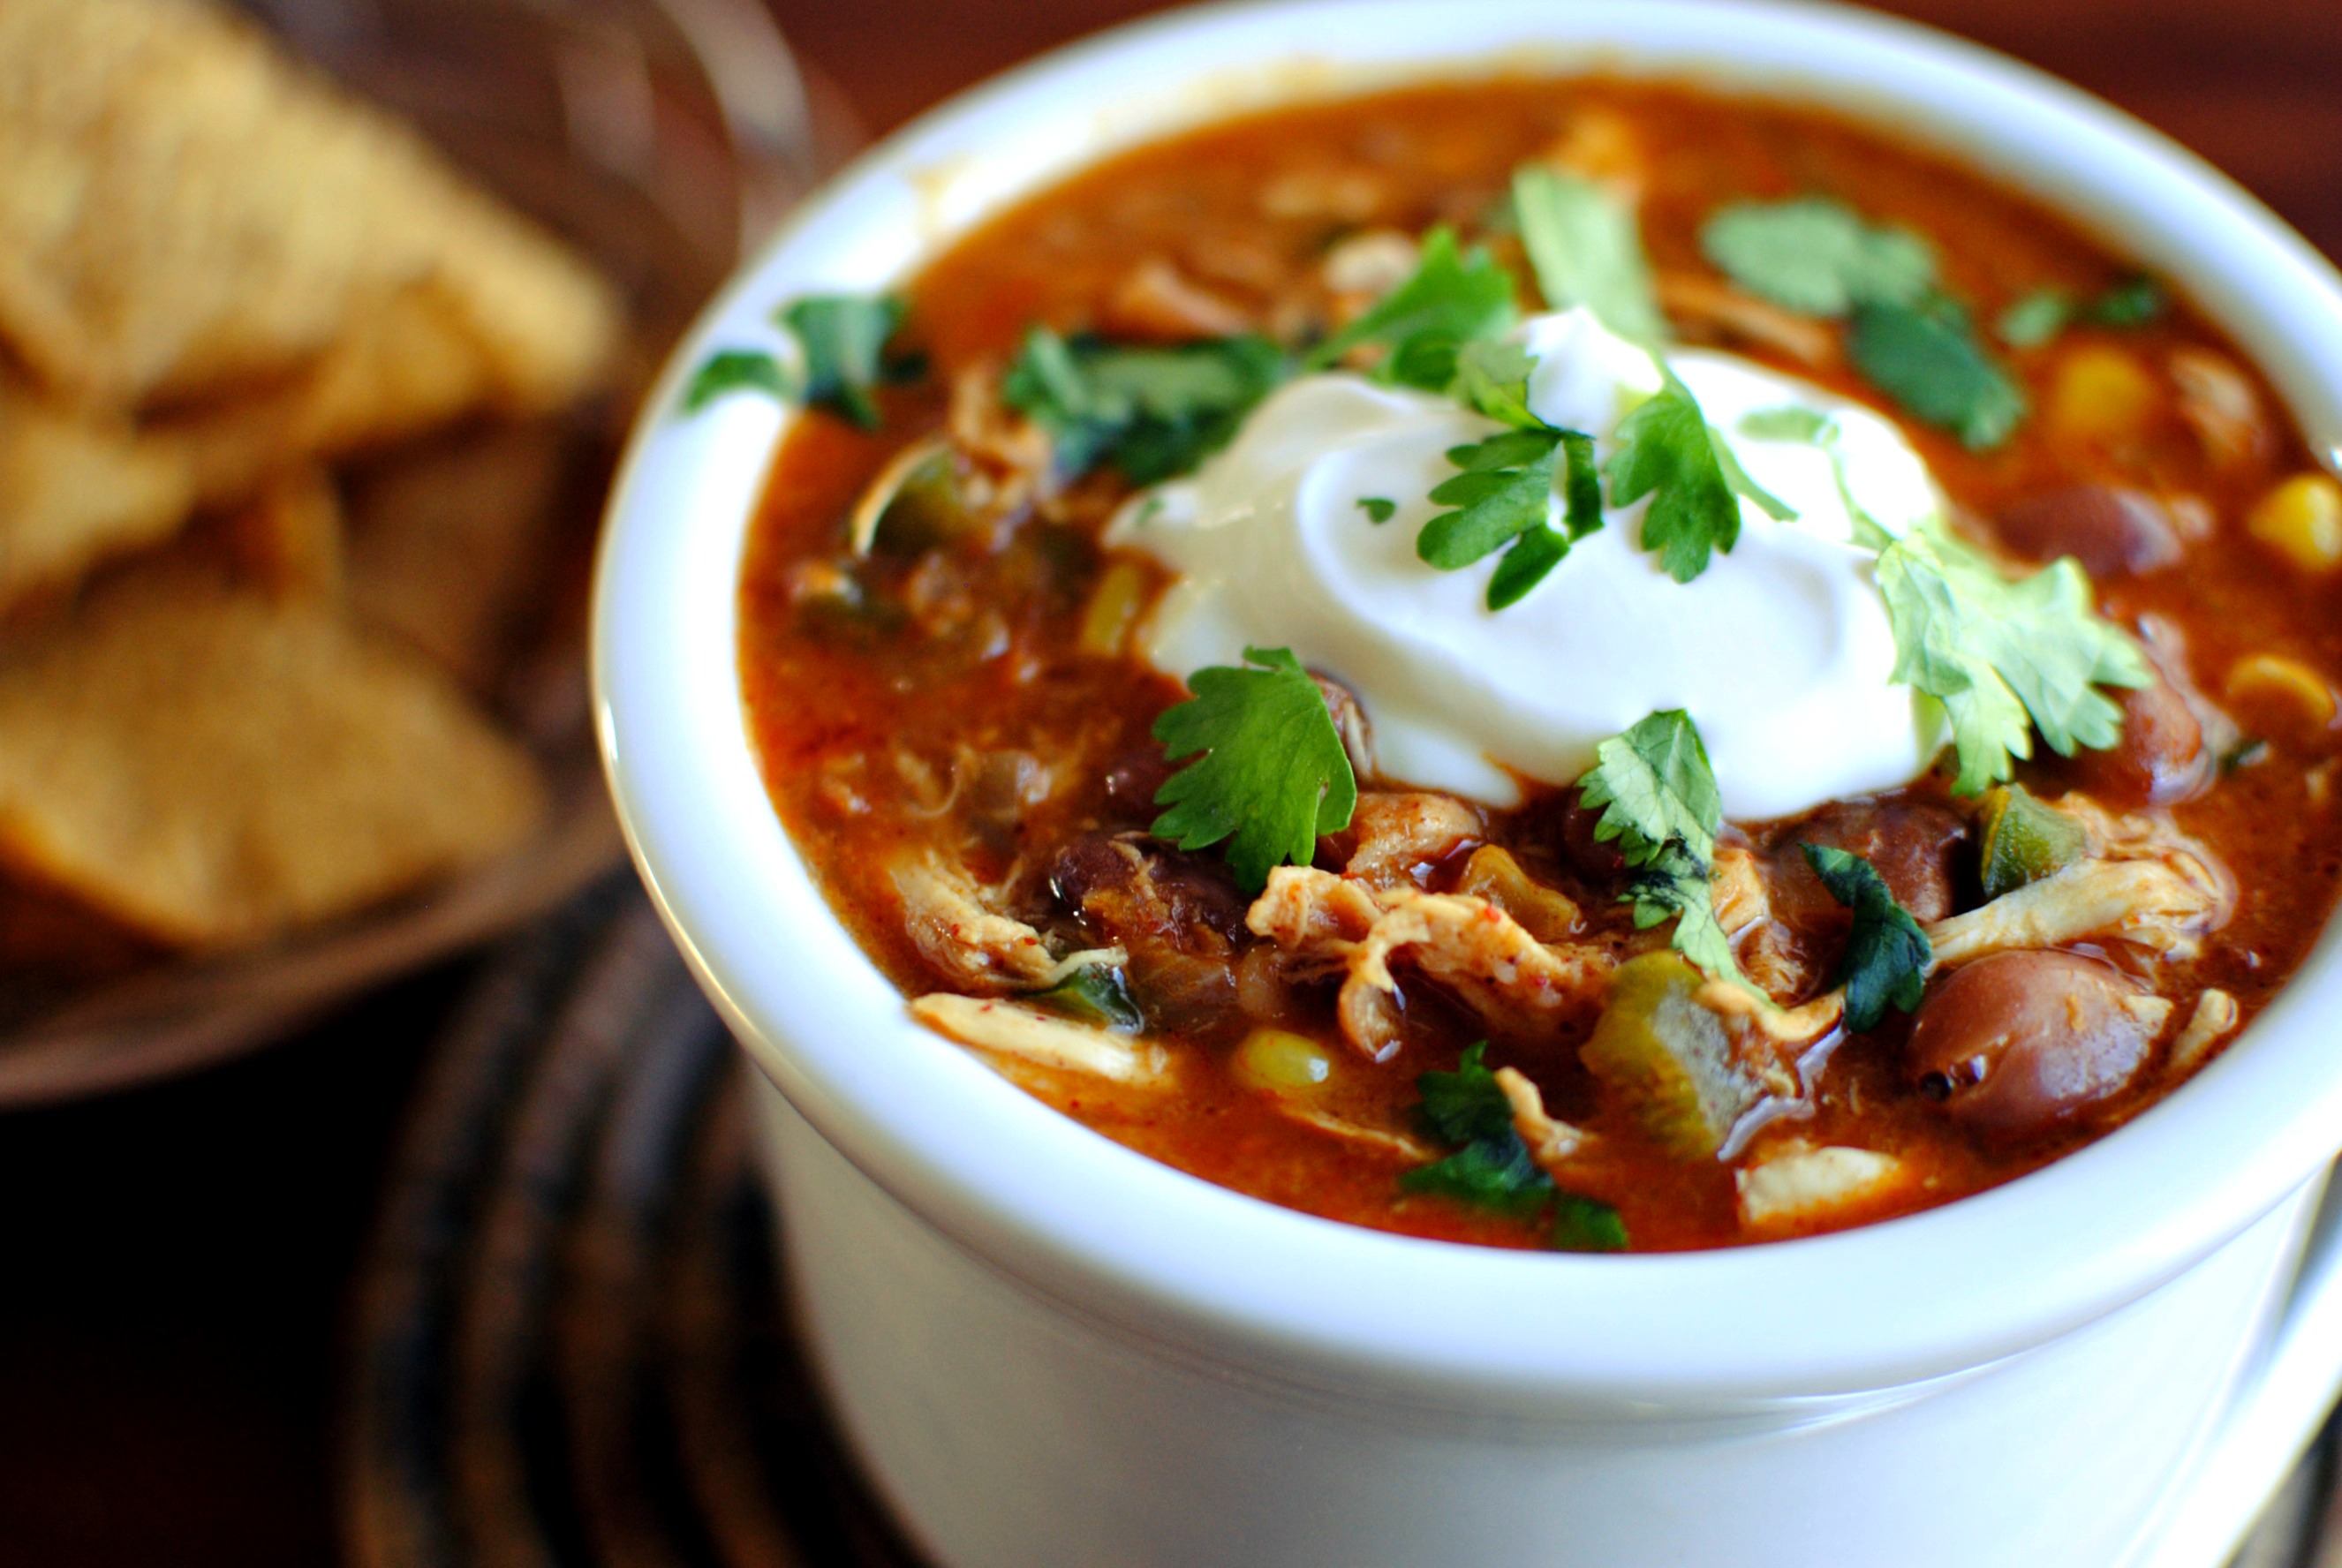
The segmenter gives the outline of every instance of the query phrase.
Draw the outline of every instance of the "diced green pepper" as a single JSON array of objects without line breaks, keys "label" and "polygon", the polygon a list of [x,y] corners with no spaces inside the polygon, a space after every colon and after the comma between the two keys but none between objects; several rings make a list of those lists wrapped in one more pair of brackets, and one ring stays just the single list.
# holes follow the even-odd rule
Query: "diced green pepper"
[{"label": "diced green pepper", "polygon": [[1612,979],[1609,1004],[1580,1054],[1585,1065],[1631,1113],[1647,1137],[1673,1156],[1687,1159],[1715,1155],[1735,1123],[1760,1096],[1761,1087],[1735,1061],[1721,1019],[1696,999],[1706,977],[1676,953],[1645,954],[1620,965]]},{"label": "diced green pepper", "polygon": [[1144,1025],[1143,1014],[1129,994],[1121,970],[1094,964],[1078,970],[1056,985],[1028,996],[1027,1000],[1086,1024],[1126,1033],[1137,1033]]},{"label": "diced green pepper", "polygon": [[2087,848],[2087,834],[2079,822],[2035,797],[2019,784],[1990,789],[1982,798],[1983,825],[1981,882],[1987,901],[2052,874],[2082,857]]}]

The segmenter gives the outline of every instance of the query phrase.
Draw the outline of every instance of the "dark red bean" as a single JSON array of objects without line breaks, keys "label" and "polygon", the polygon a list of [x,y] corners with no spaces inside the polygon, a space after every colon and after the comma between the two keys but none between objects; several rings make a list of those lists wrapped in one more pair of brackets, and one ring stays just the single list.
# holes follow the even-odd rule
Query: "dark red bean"
[{"label": "dark red bean", "polygon": [[2106,750],[2082,749],[2057,769],[2074,785],[2110,805],[2126,808],[2169,802],[2194,794],[2207,784],[2215,764],[2206,746],[2203,725],[2185,697],[2160,675],[2152,685],[2121,693],[2122,732],[2117,745]]},{"label": "dark red bean", "polygon": [[2154,496],[2134,490],[2086,484],[2030,496],[2006,508],[1994,519],[1993,533],[2008,551],[2044,562],[2065,556],[2074,556],[2093,577],[2105,578],[2147,574],[2177,564],[2184,551],[2180,536],[2165,507]]},{"label": "dark red bean", "polygon": [[1875,867],[1897,902],[1923,924],[1939,920],[1954,912],[1957,865],[1969,830],[1966,817],[1949,807],[1922,801],[1851,801],[1829,804],[1805,819],[1776,831],[1766,870],[1776,916],[1793,927],[1842,924],[1847,916],[1813,873],[1799,846],[1807,842],[1859,854]]},{"label": "dark red bean", "polygon": [[2138,986],[2103,962],[2058,952],[2024,951],[1993,954],[1958,969],[1933,984],[1905,1048],[1905,1066],[1910,1082],[1953,1119],[1995,1143],[2020,1143],[2053,1131],[2125,1087],[2142,1067],[2160,1024],[2126,1005],[2144,994]]}]

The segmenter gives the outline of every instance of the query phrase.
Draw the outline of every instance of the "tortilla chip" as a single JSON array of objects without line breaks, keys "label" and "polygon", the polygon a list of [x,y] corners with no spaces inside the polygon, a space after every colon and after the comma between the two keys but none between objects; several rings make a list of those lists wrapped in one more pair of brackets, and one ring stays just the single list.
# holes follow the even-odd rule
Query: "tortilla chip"
[{"label": "tortilla chip", "polygon": [[350,606],[360,619],[399,634],[478,690],[493,684],[523,611],[541,584],[555,492],[562,477],[562,432],[541,423],[459,434],[390,457],[357,474],[351,485],[348,575]]},{"label": "tortilla chip", "polygon": [[86,406],[140,407],[182,403],[305,374],[393,297],[428,282],[459,317],[494,403],[535,410],[570,401],[588,385],[616,343],[618,315],[608,285],[559,245],[462,181],[413,133],[279,56],[255,29],[194,0],[8,0],[0,5],[0,335],[43,384]]},{"label": "tortilla chip", "polygon": [[300,597],[331,603],[341,598],[345,571],[342,509],[337,487],[329,473],[308,467],[280,476],[250,503],[220,521],[217,533],[239,582],[248,584],[275,597]]},{"label": "tortilla chip", "polygon": [[0,381],[0,610],[42,590],[68,588],[91,567],[107,557],[153,544],[176,533],[187,515],[194,497],[193,471],[184,454],[170,444],[144,440],[124,421],[76,418]]},{"label": "tortilla chip", "polygon": [[529,757],[491,728],[436,673],[395,647],[352,632],[325,605],[233,589],[216,574],[171,562],[121,575],[94,593],[71,622],[0,649],[0,858],[74,894],[130,928],[173,945],[209,947],[255,941],[297,924],[328,918],[512,849],[542,820],[545,795]]},{"label": "tortilla chip", "polygon": [[179,444],[192,464],[201,502],[214,507],[240,504],[285,470],[405,438],[453,420],[493,394],[478,349],[435,284],[405,290],[384,303],[307,371],[270,391],[186,412],[151,426],[155,438]]}]

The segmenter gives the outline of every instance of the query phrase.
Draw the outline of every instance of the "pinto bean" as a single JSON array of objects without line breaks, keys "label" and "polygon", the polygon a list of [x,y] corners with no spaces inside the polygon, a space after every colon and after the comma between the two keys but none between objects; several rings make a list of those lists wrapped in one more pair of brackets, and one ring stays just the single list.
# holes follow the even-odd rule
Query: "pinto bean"
[{"label": "pinto bean", "polygon": [[1905,1070],[1915,1085],[1955,1120],[1993,1142],[2017,1143],[2048,1133],[2125,1087],[2143,1064],[2169,1007],[2102,962],[2060,952],[2029,950],[1997,954],[1957,969],[1932,987],[1906,1045]]},{"label": "pinto bean", "polygon": [[2165,506],[2152,495],[2136,490],[2085,484],[2028,497],[2005,509],[1995,517],[1992,530],[2004,547],[2041,562],[2065,556],[2076,557],[2094,579],[2148,574],[2177,564],[2183,553],[2180,534]]},{"label": "pinto bean", "polygon": [[1955,910],[1956,864],[1969,833],[1967,821],[1954,809],[1927,802],[1856,800],[1831,804],[1775,834],[1767,867],[1767,880],[1776,916],[1794,928],[1842,924],[1846,915],[1814,874],[1799,845],[1809,843],[1859,854],[1876,868],[1898,903],[1923,924],[1942,919]]},{"label": "pinto bean", "polygon": [[2122,732],[2117,745],[2106,750],[2081,749],[2059,769],[2075,786],[2117,808],[2165,803],[2192,794],[2207,784],[2214,763],[2206,745],[2202,723],[2185,697],[2171,683],[2159,675],[2152,685],[2121,693]]}]

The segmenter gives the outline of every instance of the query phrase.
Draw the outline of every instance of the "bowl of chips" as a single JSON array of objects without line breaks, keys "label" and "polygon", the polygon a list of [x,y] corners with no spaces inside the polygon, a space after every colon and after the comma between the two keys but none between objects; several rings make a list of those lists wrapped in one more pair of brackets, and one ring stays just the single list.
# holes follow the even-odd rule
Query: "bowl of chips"
[{"label": "bowl of chips", "polygon": [[825,161],[800,77],[756,2],[533,5],[518,0],[274,0],[240,13],[206,0],[11,0],[0,8],[0,1104],[60,1099],[180,1071],[268,1041],[353,993],[526,919],[616,862],[617,842],[594,760],[582,661],[585,587],[601,494],[644,378],[700,301]]}]

